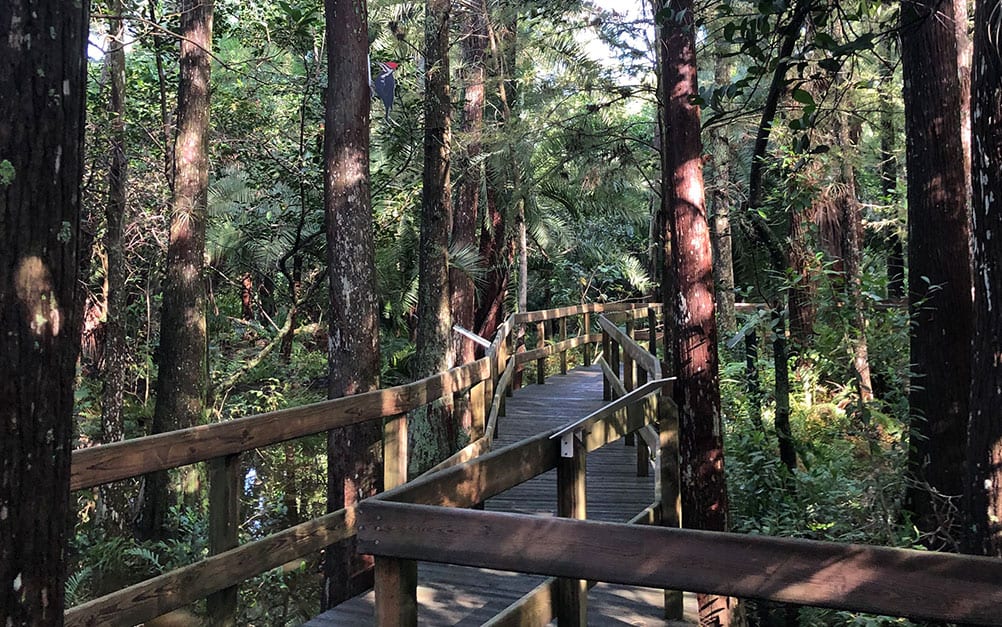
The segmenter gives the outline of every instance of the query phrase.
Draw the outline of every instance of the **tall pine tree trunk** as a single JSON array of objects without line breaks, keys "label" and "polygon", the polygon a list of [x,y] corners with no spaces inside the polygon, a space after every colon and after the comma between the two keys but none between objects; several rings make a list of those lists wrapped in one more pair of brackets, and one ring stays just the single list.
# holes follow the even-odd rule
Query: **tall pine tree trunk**
[{"label": "tall pine tree trunk", "polygon": [[[728,504],[724,467],[711,242],[704,201],[699,108],[692,101],[698,95],[693,2],[683,1],[670,4],[674,14],[662,24],[661,35],[663,50],[661,71],[663,94],[662,120],[666,139],[662,160],[663,185],[662,202],[670,241],[686,243],[672,246],[670,267],[665,269],[665,275],[672,275],[676,293],[666,298],[665,307],[676,329],[674,374],[679,377],[676,391],[680,412],[680,441],[683,525],[692,529],[727,530]],[[705,594],[699,598],[701,624],[731,625],[735,620],[733,599]]]},{"label": "tall pine tree trunk", "polygon": [[960,533],[959,521],[952,510],[962,493],[969,396],[972,313],[969,228],[961,135],[961,102],[957,63],[958,55],[954,23],[954,0],[910,0],[901,4],[901,35],[907,147],[909,296],[912,378],[909,395],[911,414],[909,467],[915,481],[906,492],[906,505],[928,548],[955,549]]},{"label": "tall pine tree trunk", "polygon": [[[106,219],[105,248],[107,263],[105,282],[106,339],[101,431],[101,442],[105,444],[124,440],[123,415],[127,352],[125,325],[126,312],[125,271],[122,236],[127,204],[127,158],[125,150],[125,35],[122,0],[112,0],[110,4],[108,62],[110,73],[110,110],[112,119],[109,145],[110,157]],[[120,534],[128,528],[127,499],[121,485],[109,484],[100,487],[101,521],[107,531]]]},{"label": "tall pine tree trunk", "polygon": [[[336,398],[377,389],[380,369],[378,309],[375,294],[375,259],[369,182],[370,100],[367,66],[368,51],[367,6],[365,0],[328,0],[325,4],[328,45],[328,91],[324,140],[325,178],[325,208],[329,274],[330,305],[328,398]],[[328,511],[334,511],[375,494],[380,487],[381,475],[378,460],[381,426],[372,422],[331,431],[328,436]],[[356,555],[354,537],[327,549],[322,607],[331,607],[371,586],[372,557]]]},{"label": "tall pine tree trunk", "polygon": [[[423,186],[420,236],[417,344],[414,365],[416,377],[422,378],[447,370],[452,364],[451,320],[448,249],[452,212],[450,170],[451,148],[451,117],[449,49],[450,0],[426,0],[425,49],[426,76]],[[433,464],[448,456],[456,445],[456,431],[448,408],[432,408],[428,415],[431,438],[429,453]]]},{"label": "tall pine tree trunk", "polygon": [[1002,383],[1002,303],[999,293],[1002,279],[1002,181],[998,174],[1002,169],[1002,60],[999,56],[997,35],[1002,24],[1002,8],[998,0],[978,0],[975,11],[974,66],[972,108],[974,146],[973,159],[973,201],[974,283],[975,289],[972,376],[967,456],[966,505],[968,537],[965,548],[970,552],[1002,558],[1002,397],[999,393]]},{"label": "tall pine tree trunk", "polygon": [[79,347],[80,295],[78,289],[79,258],[81,254],[80,211],[88,2],[68,3],[61,0],[4,0],[0,5],[0,191],[0,625],[61,625],[63,618],[66,547],[70,510],[69,487],[75,368]]},{"label": "tall pine tree trunk", "polygon": [[[178,90],[177,127],[174,149],[174,192],[161,320],[156,403],[152,426],[153,434],[197,425],[203,417],[207,379],[206,294],[204,272],[204,259],[209,167],[208,154],[209,107],[213,9],[212,0],[184,0],[180,7],[181,18],[180,71]],[[149,539],[166,537],[165,516],[168,505],[167,472],[163,471],[146,476],[143,509],[139,532],[141,537]]]}]

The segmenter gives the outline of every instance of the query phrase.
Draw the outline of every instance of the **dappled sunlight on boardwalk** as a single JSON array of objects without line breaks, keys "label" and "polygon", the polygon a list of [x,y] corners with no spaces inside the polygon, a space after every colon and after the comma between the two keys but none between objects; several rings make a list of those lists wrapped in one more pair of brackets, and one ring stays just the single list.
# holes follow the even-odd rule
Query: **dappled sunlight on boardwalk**
[{"label": "dappled sunlight on boardwalk", "polygon": [[[418,579],[419,622],[423,625],[480,625],[541,583],[544,577],[456,566],[420,563]],[[602,373],[598,367],[573,369],[566,375],[553,375],[542,385],[530,385],[516,392],[508,401],[506,415],[500,419],[495,449],[561,426],[585,416],[602,407]],[[625,522],[655,501],[653,472],[647,477],[637,477],[636,449],[618,442],[589,453],[587,472],[587,513],[589,519],[613,522]],[[599,583],[589,594],[589,625],[671,625],[662,619],[663,592],[656,590]],[[557,507],[556,473],[554,469],[486,501],[485,510],[555,516]],[[370,591],[306,623],[314,627],[374,624],[374,595]]]}]

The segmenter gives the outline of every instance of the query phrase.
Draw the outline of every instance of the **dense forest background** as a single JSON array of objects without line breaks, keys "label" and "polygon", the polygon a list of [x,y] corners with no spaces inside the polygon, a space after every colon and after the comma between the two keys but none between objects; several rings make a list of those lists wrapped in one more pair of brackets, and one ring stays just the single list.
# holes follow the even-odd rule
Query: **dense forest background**
[{"label": "dense forest background", "polygon": [[[684,104],[698,108],[702,212],[714,275],[702,279],[713,295],[719,363],[718,401],[726,462],[727,526],[731,531],[998,555],[997,444],[998,301],[991,226],[997,221],[999,52],[966,0],[897,3],[813,0],[600,3],[582,0],[285,1],[93,0],[88,27],[77,256],[80,354],[73,380],[73,447],[86,447],[295,406],[413,380],[474,359],[474,347],[450,330],[455,323],[489,339],[508,313],[591,302],[664,301],[672,312],[679,250],[693,242],[670,217],[670,160],[684,140],[665,114],[669,69],[691,67],[698,90]],[[207,493],[205,468],[190,467],[72,494],[65,602],[68,607],[207,555]],[[361,432],[294,441],[242,457],[241,540],[264,537],[372,492],[376,485],[339,483],[364,465],[373,434]],[[295,625],[344,594],[318,556],[251,580],[240,588],[240,624]],[[464,443],[461,410],[450,427],[432,409],[412,432],[413,471],[429,467]],[[759,607],[748,615],[753,624],[882,625],[909,622],[826,610]],[[0,186],[9,187],[25,170],[0,151]],[[672,57],[672,32],[689,33],[695,58]],[[978,2],[978,17],[988,29],[996,2]],[[379,94],[357,80],[364,66]]]}]

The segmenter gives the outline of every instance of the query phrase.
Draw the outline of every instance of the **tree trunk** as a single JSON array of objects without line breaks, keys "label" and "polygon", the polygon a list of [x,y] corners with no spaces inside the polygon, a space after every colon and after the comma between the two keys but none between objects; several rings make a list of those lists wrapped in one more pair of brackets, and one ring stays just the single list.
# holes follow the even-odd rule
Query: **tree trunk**
[{"label": "tree trunk", "polygon": [[66,545],[70,516],[69,484],[75,367],[79,349],[80,295],[78,289],[79,257],[81,253],[80,210],[88,2],[68,3],[56,0],[6,0],[0,4],[0,150],[0,479],[0,625],[61,625],[63,621]]},{"label": "tree trunk", "polygon": [[[880,73],[880,172],[882,196],[882,202],[890,206],[896,218],[899,211],[899,196],[897,191],[898,165],[895,150],[897,138],[894,122],[895,113],[893,93],[897,86],[893,82],[893,65],[888,61],[881,64]],[[904,244],[896,226],[891,229],[888,238],[889,250],[887,260],[887,295],[889,299],[902,302],[905,296],[904,285]]]},{"label": "tree trunk", "polygon": [[954,549],[960,532],[959,522],[947,506],[962,494],[969,396],[972,305],[968,218],[963,161],[956,35],[952,20],[954,13],[952,1],[926,0],[901,3],[905,115],[907,146],[908,207],[909,309],[912,318],[911,341],[912,382],[909,393],[911,420],[909,467],[915,480],[906,493],[906,506],[928,547]]},{"label": "tree trunk", "polygon": [[[378,310],[375,294],[375,259],[369,181],[369,140],[370,99],[367,68],[368,49],[367,6],[365,0],[327,0],[325,4],[328,45],[328,92],[324,141],[325,177],[325,209],[330,291],[329,374],[328,398],[336,398],[377,389],[380,369]],[[381,426],[372,422],[331,431],[328,435],[328,511],[335,511],[377,493],[382,475],[378,460]],[[322,605],[326,610],[371,586],[372,557],[356,555],[354,537],[327,549]]]},{"label": "tree trunk", "polygon": [[841,174],[842,193],[838,199],[842,229],[842,245],[843,277],[846,301],[850,308],[852,319],[850,331],[853,354],[853,369],[859,400],[860,413],[865,419],[867,415],[866,404],[874,399],[866,335],[866,314],[862,297],[862,248],[863,232],[861,207],[856,195],[855,171],[850,158],[845,152],[854,148],[859,140],[861,129],[858,123],[851,123],[845,115],[839,122],[839,142],[843,151]]},{"label": "tree trunk", "polygon": [[[704,189],[701,165],[700,110],[692,101],[697,95],[694,14],[692,1],[672,2],[675,18],[666,20],[661,29],[662,60],[661,71],[664,99],[661,113],[666,140],[662,158],[663,188],[663,210],[668,228],[667,241],[686,243],[672,246],[671,267],[665,269],[665,275],[672,275],[676,291],[673,298],[666,298],[665,311],[671,313],[675,327],[675,374],[679,379],[676,390],[680,413],[680,441],[683,523],[690,528],[726,531],[728,513],[721,417],[711,242],[704,202]],[[730,625],[736,621],[733,599],[712,595],[700,595],[700,624]]]},{"label": "tree trunk", "polygon": [[[180,72],[178,89],[177,130],[174,151],[174,198],[166,265],[166,279],[163,295],[155,411],[152,424],[152,434],[197,425],[203,416],[207,381],[206,295],[204,273],[204,258],[209,164],[208,151],[210,62],[213,10],[212,0],[185,0],[181,4]],[[164,527],[168,496],[166,471],[147,475],[139,535],[147,539],[166,538],[167,531]]]},{"label": "tree trunk", "polygon": [[[449,29],[451,4],[449,0],[426,0],[425,50],[426,78],[424,157],[419,262],[419,278],[417,342],[414,364],[416,378],[423,378],[446,370],[452,366],[452,353],[448,247],[452,212],[450,176],[451,108],[449,81]],[[436,463],[449,455],[456,444],[456,428],[451,422],[450,411],[434,408],[428,415],[431,434],[430,454]]]},{"label": "tree trunk", "polygon": [[[712,134],[713,150],[713,162],[715,173],[712,198],[713,218],[713,262],[714,278],[717,292],[718,316],[722,333],[727,337],[736,332],[737,328],[735,308],[735,287],[730,216],[731,152],[726,129],[719,125]],[[715,86],[719,87],[729,85],[733,71],[733,63],[730,56],[730,45],[722,38],[718,38],[716,43]]]},{"label": "tree trunk", "polygon": [[1002,188],[1002,179],[998,175],[1002,167],[1002,61],[999,56],[997,35],[1002,17],[999,0],[978,0],[975,13],[973,98],[973,133],[976,150],[973,156],[973,226],[975,291],[972,375],[967,455],[966,508],[969,535],[965,546],[969,552],[1002,558],[1002,394],[1002,361],[998,358],[1002,347],[1002,304],[998,291],[1002,281]]},{"label": "tree trunk", "polygon": [[[462,176],[457,205],[453,213],[452,244],[454,249],[471,249],[476,243],[476,228],[483,182],[482,167],[479,162],[482,149],[485,103],[485,67],[487,32],[487,5],[481,0],[467,7],[464,16],[462,47],[462,81],[465,89],[461,140],[465,146],[459,160],[458,168]],[[475,292],[473,280],[467,273],[453,268],[450,272],[450,287],[452,291],[452,310],[454,322],[468,329],[473,329]],[[457,365],[469,363],[475,359],[475,346],[470,340],[457,336],[455,351]]]},{"label": "tree trunk", "polygon": [[[102,401],[101,443],[106,444],[124,440],[123,412],[128,348],[126,342],[126,273],[123,250],[123,227],[127,206],[127,159],[125,151],[125,33],[122,15],[124,9],[122,0],[112,0],[109,6],[109,43],[107,57],[110,74],[110,109],[112,118],[109,146],[110,158],[106,220],[105,247],[107,262],[105,281],[105,334],[104,385]],[[99,493],[101,523],[108,532],[120,535],[129,527],[128,500],[119,483],[101,486]]]}]

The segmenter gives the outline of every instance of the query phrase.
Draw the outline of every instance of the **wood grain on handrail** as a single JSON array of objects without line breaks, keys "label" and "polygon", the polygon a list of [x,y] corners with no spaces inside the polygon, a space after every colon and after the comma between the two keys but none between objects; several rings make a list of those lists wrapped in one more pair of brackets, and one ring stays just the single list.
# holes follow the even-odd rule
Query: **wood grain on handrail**
[{"label": "wood grain on handrail", "polygon": [[264,538],[227,551],[71,608],[64,613],[64,622],[67,627],[101,627],[109,625],[135,625],[187,605],[238,582],[314,553],[355,533],[355,507],[340,510],[295,526]]},{"label": "wood grain on handrail", "polygon": [[637,365],[645,370],[655,379],[661,378],[661,367],[658,359],[632,338],[623,332],[613,323],[604,316],[599,316],[598,321],[603,331],[612,337],[634,361]]},{"label": "wood grain on handrail", "polygon": [[263,414],[78,450],[72,453],[71,490],[77,490],[148,473],[208,460],[330,430],[336,428],[391,416],[409,411],[450,394],[467,388],[490,377],[489,359],[483,358],[467,365],[405,385]]},{"label": "wood grain on handrail", "polygon": [[[1002,586],[1002,559],[797,539],[609,523],[549,517],[443,508],[370,500],[359,506],[359,550],[378,555],[563,577],[577,577],[627,585],[687,590],[837,609],[988,626],[1002,626]],[[489,536],[490,542],[470,541]]]}]

